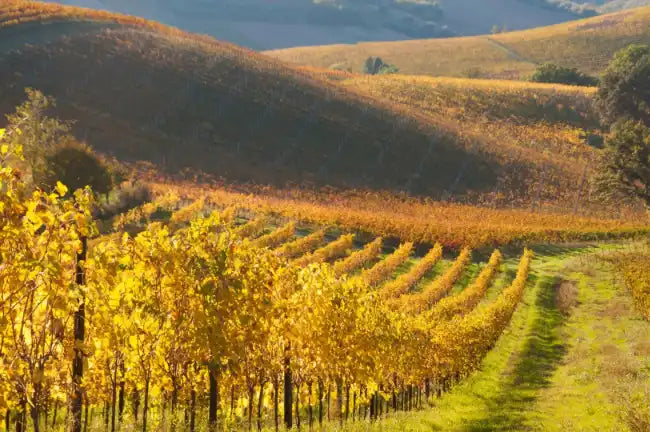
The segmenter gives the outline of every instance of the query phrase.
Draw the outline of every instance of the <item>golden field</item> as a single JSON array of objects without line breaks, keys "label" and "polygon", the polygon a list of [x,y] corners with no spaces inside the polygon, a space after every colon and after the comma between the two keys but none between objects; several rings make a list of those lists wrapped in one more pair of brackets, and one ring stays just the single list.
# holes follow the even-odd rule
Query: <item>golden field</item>
[{"label": "golden field", "polygon": [[587,73],[597,75],[605,68],[613,53],[632,43],[650,43],[650,7],[643,7],[552,26],[501,34],[441,39],[414,40],[391,42],[378,42],[310,47],[301,47],[269,51],[265,53],[287,62],[328,68],[333,66],[358,72],[362,72],[363,64],[368,56],[381,57],[385,62],[396,65],[403,74],[443,76],[468,76],[490,78],[525,79],[531,75],[538,63],[555,62],[564,66],[575,67]]}]

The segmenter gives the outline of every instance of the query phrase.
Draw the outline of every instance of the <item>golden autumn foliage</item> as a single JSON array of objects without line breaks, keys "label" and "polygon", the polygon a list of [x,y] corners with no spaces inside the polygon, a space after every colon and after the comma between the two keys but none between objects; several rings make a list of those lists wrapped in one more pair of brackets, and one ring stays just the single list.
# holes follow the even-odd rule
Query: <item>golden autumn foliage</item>
[{"label": "golden autumn foliage", "polygon": [[319,230],[290,242],[288,242],[277,248],[274,251],[277,255],[289,258],[295,257],[304,254],[308,252],[324,241],[325,235],[325,230]]},{"label": "golden autumn foliage", "polygon": [[264,235],[253,241],[253,244],[258,247],[265,247],[272,248],[281,244],[291,237],[295,234],[295,222],[290,222],[285,225],[276,229],[272,232],[268,234]]},{"label": "golden autumn foliage", "polygon": [[294,264],[301,267],[314,263],[321,263],[343,255],[353,246],[355,236],[352,234],[346,234],[311,253],[306,254],[299,258],[293,261]]},{"label": "golden autumn foliage", "polygon": [[646,320],[650,320],[650,254],[644,251],[639,251],[635,252],[624,252],[616,255],[610,259],[618,269],[622,275],[625,284],[631,293],[637,307],[639,311]]},{"label": "golden autumn foliage", "polygon": [[[389,277],[410,255],[413,243],[404,243],[393,253],[357,277],[338,276],[332,265],[322,262],[348,250],[354,237],[349,233],[307,256],[310,264],[300,269],[284,256],[302,254],[324,240],[322,229],[282,249],[257,248],[245,235],[258,235],[263,214],[236,229],[231,226],[232,207],[203,215],[204,206],[195,206],[200,214],[181,218],[190,222],[179,228],[179,219],[149,223],[136,235],[110,235],[94,238],[85,258],[79,255],[86,238],[97,236],[91,216],[91,191],[77,191],[72,196],[60,182],[54,193],[27,193],[19,174],[5,163],[6,155],[15,150],[1,144],[0,241],[0,415],[5,415],[8,408],[19,413],[27,409],[23,401],[30,400],[34,417],[52,401],[63,402],[75,385],[68,371],[75,353],[84,359],[82,389],[86,406],[112,402],[111,397],[126,390],[143,395],[142,427],[146,430],[151,408],[169,399],[185,401],[197,397],[199,405],[207,401],[205,390],[231,389],[232,404],[239,407],[229,417],[251,418],[254,404],[261,411],[278,410],[279,378],[291,368],[288,384],[312,404],[314,382],[320,387],[320,402],[324,399],[323,387],[338,386],[337,399],[343,400],[343,386],[365,405],[371,400],[362,391],[402,391],[404,385],[421,385],[425,379],[435,379],[437,383],[474,368],[504,328],[523,291],[530,254],[526,252],[515,281],[492,304],[461,317],[449,317],[453,325],[426,319],[425,315],[408,314],[383,301],[372,288]],[[87,325],[82,341],[74,341],[73,318],[83,303]],[[376,240],[343,267],[352,269],[376,252],[381,242]],[[445,287],[470,255],[465,249],[452,267],[456,270],[441,277]],[[418,268],[429,267],[438,257],[442,247],[437,245]],[[271,385],[273,397],[264,398],[264,387]]]},{"label": "golden autumn foliage", "polygon": [[393,253],[389,255],[369,269],[364,269],[357,278],[363,280],[365,284],[372,287],[377,285],[390,278],[394,271],[403,263],[408,259],[413,248],[413,242],[407,242],[400,245]]},{"label": "golden autumn foliage", "polygon": [[456,282],[460,277],[471,260],[471,249],[464,248],[449,269],[446,270],[444,274],[424,286],[421,292],[411,294],[407,293],[389,302],[409,313],[420,313],[430,308],[437,302],[450,292]]},{"label": "golden autumn foliage", "polygon": [[437,321],[448,320],[456,316],[465,314],[469,312],[478,304],[485,294],[490,284],[498,273],[502,258],[502,256],[499,250],[495,250],[490,257],[488,262],[473,282],[460,293],[456,295],[443,298],[429,310],[425,312],[425,316],[432,321]]},{"label": "golden autumn foliage", "polygon": [[614,53],[632,43],[648,43],[650,39],[650,7],[642,7],[569,22],[526,30],[478,36],[364,43],[300,47],[268,51],[267,54],[285,61],[324,68],[334,65],[361,72],[364,60],[371,56],[378,56],[396,65],[401,73],[408,74],[442,76],[478,76],[483,78],[526,79],[534,72],[536,64],[550,62],[576,68],[584,72],[595,75],[603,71]]},{"label": "golden autumn foliage", "polygon": [[182,190],[186,196],[196,198],[206,195],[212,201],[221,203],[226,206],[233,205],[242,206],[256,212],[277,214],[300,222],[324,225],[334,224],[345,229],[367,231],[382,237],[396,237],[406,241],[433,244],[437,242],[446,247],[458,248],[466,245],[473,248],[521,242],[588,240],[632,236],[649,232],[647,216],[636,213],[621,219],[594,216],[588,217],[542,212],[533,212],[520,209],[502,209],[432,201],[389,194],[364,191],[331,192],[275,191],[270,193],[245,194],[222,188],[186,184],[150,183],[152,190],[159,194]]},{"label": "golden autumn foliage", "polygon": [[380,237],[369,243],[362,249],[352,253],[347,257],[341,259],[335,262],[333,266],[333,270],[337,276],[352,272],[360,267],[373,260],[380,254],[382,249],[383,239]]},{"label": "golden autumn foliage", "polygon": [[407,293],[412,287],[416,285],[421,278],[439,261],[442,256],[443,249],[440,244],[436,244],[426,255],[415,264],[405,273],[399,276],[395,279],[384,284],[378,291],[380,296],[385,299],[395,298]]},{"label": "golden autumn foliage", "polygon": [[428,355],[423,356],[433,370],[442,371],[448,376],[463,376],[480,366],[481,359],[492,347],[507,325],[524,292],[533,255],[532,251],[526,250],[521,259],[516,276],[511,285],[504,289],[497,299],[484,308],[476,309],[464,316],[457,316],[450,320],[441,322],[434,330],[430,345],[426,347]]}]

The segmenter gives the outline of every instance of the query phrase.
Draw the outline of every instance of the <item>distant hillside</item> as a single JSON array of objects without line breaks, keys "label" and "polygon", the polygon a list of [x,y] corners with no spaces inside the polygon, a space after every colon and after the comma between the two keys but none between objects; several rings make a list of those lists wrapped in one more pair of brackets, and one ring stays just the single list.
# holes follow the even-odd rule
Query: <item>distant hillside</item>
[{"label": "distant hillside", "polygon": [[298,71],[253,52],[130,17],[102,14],[78,9],[12,0],[0,5],[0,112],[7,113],[24,98],[23,87],[36,87],[58,99],[58,116],[76,120],[75,133],[98,149],[126,160],[145,160],[172,174],[188,169],[191,176],[201,170],[228,181],[286,184],[350,186],[404,190],[435,196],[452,193],[459,195],[491,189],[501,174],[499,162],[488,154],[469,151],[470,144],[450,131],[428,124],[408,113]]},{"label": "distant hillside", "polygon": [[[58,99],[57,116],[76,120],[75,134],[99,150],[127,161],[149,161],[156,170],[191,179],[204,173],[227,182],[309,187],[327,186],[393,190],[439,198],[496,203],[495,198],[506,197],[508,206],[540,199],[555,200],[574,196],[581,184],[585,163],[594,155],[581,131],[594,129],[587,109],[588,90],[538,85],[525,90],[504,82],[493,95],[490,82],[442,83],[437,91],[429,92],[426,80],[407,87],[421,90],[422,104],[417,103],[418,90],[406,101],[399,100],[399,85],[372,81],[345,73],[291,67],[254,52],[137,18],[57,5],[11,0],[0,6],[0,112],[6,113],[23,100],[25,87],[38,88]],[[477,95],[474,117],[451,115],[469,107],[457,106],[471,94]],[[501,118],[479,113],[486,106],[502,106]],[[530,111],[535,127],[527,131],[521,111]],[[441,91],[446,99],[435,101]],[[542,130],[549,135],[532,136]],[[576,108],[559,109],[555,104]]]},{"label": "distant hillside", "polygon": [[605,13],[634,8],[643,6],[650,5],[650,0],[601,0],[599,1],[593,2],[597,11],[601,13]]},{"label": "distant hillside", "polygon": [[480,34],[489,32],[494,25],[515,30],[568,21],[595,12],[572,10],[549,0],[411,0],[222,0],[56,0],[61,3],[141,16],[195,32],[209,34],[217,38],[255,49],[270,49],[296,46],[394,40]]},{"label": "distant hillside", "polygon": [[537,64],[550,61],[566,66],[577,68],[591,74],[598,74],[605,68],[614,52],[632,43],[650,43],[650,6],[537,29],[484,36],[392,42],[362,43],[351,45],[334,45],[315,47],[304,47],[266,52],[272,56],[290,62],[327,68],[334,66],[360,72],[366,57],[379,56],[386,62],[396,65],[401,73],[410,74],[442,76],[463,76],[516,79],[529,78]]}]

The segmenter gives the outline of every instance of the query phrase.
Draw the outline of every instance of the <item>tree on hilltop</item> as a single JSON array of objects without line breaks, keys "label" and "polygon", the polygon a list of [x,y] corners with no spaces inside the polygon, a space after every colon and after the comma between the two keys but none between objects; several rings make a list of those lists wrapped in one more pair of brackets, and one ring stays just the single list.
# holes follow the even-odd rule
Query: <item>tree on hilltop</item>
[{"label": "tree on hilltop", "polygon": [[564,67],[551,63],[546,63],[537,67],[537,68],[531,79],[531,81],[543,83],[553,83],[583,86],[594,86],[598,84],[598,79],[585,74],[579,71],[575,68],[570,68]]},{"label": "tree on hilltop", "polygon": [[366,74],[374,75],[379,74],[387,74],[396,73],[400,70],[394,65],[386,63],[379,57],[368,57],[365,62],[363,72]]}]

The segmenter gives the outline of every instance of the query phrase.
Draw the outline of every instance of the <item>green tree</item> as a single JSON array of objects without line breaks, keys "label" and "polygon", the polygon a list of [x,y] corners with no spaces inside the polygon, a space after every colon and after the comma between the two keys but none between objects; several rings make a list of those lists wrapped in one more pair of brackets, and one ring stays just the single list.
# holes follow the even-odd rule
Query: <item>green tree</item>
[{"label": "green tree", "polygon": [[600,166],[595,181],[599,194],[605,201],[614,202],[625,200],[629,197],[638,198],[643,201],[646,207],[650,207],[650,129],[640,122],[629,120],[615,124],[611,135],[607,141],[604,152],[601,157]]},{"label": "green tree", "polygon": [[606,141],[606,145],[595,180],[596,185],[602,197],[610,200],[623,200],[631,197],[640,199],[646,206],[650,207],[650,69],[650,47],[646,45],[631,45],[616,53],[612,61],[602,76],[595,103],[603,122],[612,126],[611,134]]},{"label": "green tree", "polygon": [[113,188],[113,181],[111,173],[106,163],[86,145],[78,142],[72,138],[67,138],[52,148],[47,150],[44,155],[43,161],[33,173],[34,181],[37,185],[47,189],[55,188],[58,180],[73,190],[90,186],[93,191],[98,194],[106,194]]},{"label": "green tree", "polygon": [[598,80],[579,71],[575,68],[567,68],[551,63],[546,63],[537,67],[537,68],[531,79],[534,82],[566,84],[570,85],[587,86],[594,86],[598,84]]},{"label": "green tree", "polygon": [[631,45],[616,53],[612,61],[602,76],[599,88],[596,97],[596,106],[604,122],[611,125],[621,118],[642,121],[645,125],[650,127],[650,47],[646,45]]},{"label": "green tree", "polygon": [[56,106],[55,101],[38,90],[26,88],[27,100],[17,107],[13,114],[7,115],[8,125],[8,134],[13,144],[21,147],[26,161],[32,170],[39,170],[43,161],[42,156],[44,151],[53,147],[70,133],[70,123],[46,116],[49,111]]},{"label": "green tree", "polygon": [[383,64],[383,60],[379,57],[376,58],[372,57],[368,57],[365,62],[364,67],[364,73],[372,75],[376,74],[379,69]]},{"label": "green tree", "polygon": [[385,63],[380,57],[368,57],[364,64],[364,68],[363,73],[372,75],[381,74],[385,74],[396,73],[400,70],[396,66],[389,64]]}]

